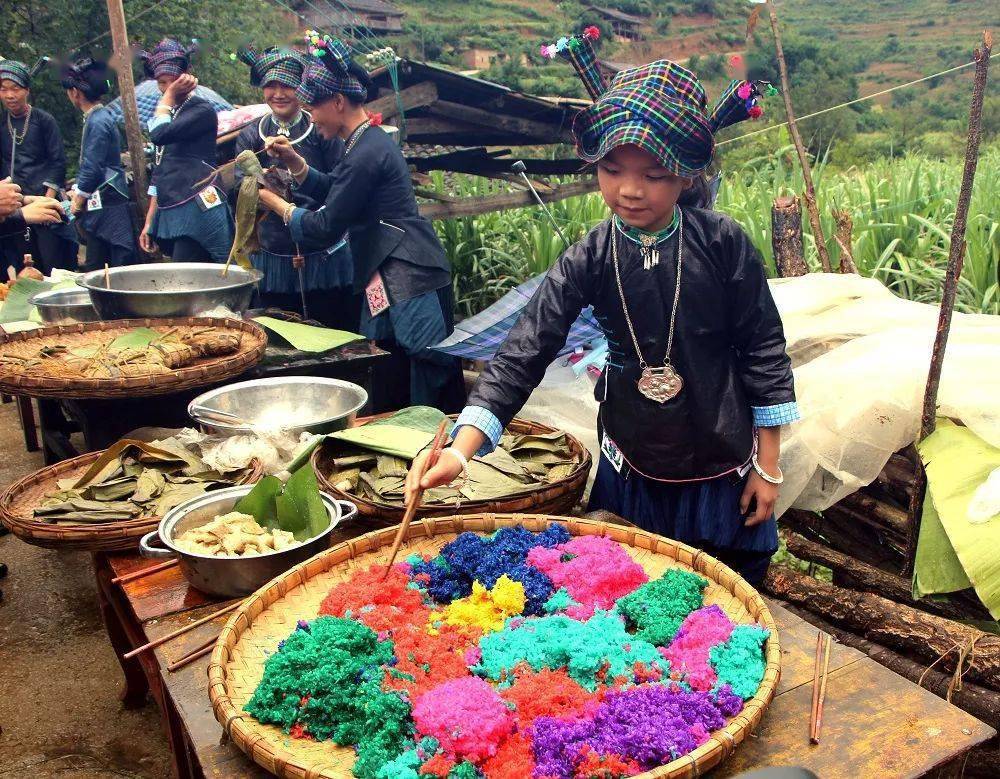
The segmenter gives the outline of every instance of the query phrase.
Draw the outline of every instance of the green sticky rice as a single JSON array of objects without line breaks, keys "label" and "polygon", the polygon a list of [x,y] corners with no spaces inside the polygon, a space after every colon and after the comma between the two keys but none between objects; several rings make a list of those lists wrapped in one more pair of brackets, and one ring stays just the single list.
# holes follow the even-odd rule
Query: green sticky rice
[{"label": "green sticky rice", "polygon": [[691,572],[676,568],[670,568],[658,579],[648,582],[617,601],[615,610],[623,616],[631,627],[636,628],[636,636],[655,646],[668,646],[675,636],[683,621],[690,613],[703,605],[703,591],[708,583],[706,579]]},{"label": "green sticky rice", "polygon": [[735,694],[746,700],[753,697],[762,682],[766,666],[763,647],[769,636],[767,629],[754,625],[738,625],[734,629],[728,641],[712,648],[710,652],[710,664],[717,674],[716,688],[728,683]]},{"label": "green sticky rice", "polygon": [[566,588],[564,587],[556,591],[543,605],[543,610],[548,614],[564,611],[574,605],[579,605],[569,594]]}]

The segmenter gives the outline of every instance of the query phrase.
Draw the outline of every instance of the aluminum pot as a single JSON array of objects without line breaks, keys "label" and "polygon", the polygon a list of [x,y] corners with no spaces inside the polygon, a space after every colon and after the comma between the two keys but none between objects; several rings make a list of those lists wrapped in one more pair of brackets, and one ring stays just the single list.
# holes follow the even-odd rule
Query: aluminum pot
[{"label": "aluminum pot", "polygon": [[210,492],[187,501],[170,510],[161,520],[157,529],[143,536],[140,541],[140,552],[144,557],[155,558],[178,557],[182,573],[191,585],[207,594],[225,598],[240,597],[250,594],[275,577],[329,547],[331,533],[339,525],[357,515],[357,506],[347,501],[337,500],[324,493],[320,493],[330,516],[330,524],[321,534],[291,548],[248,557],[213,557],[180,550],[173,543],[174,538],[185,531],[205,524],[217,516],[231,512],[237,501],[251,491],[254,485],[242,485]]},{"label": "aluminum pot", "polygon": [[214,263],[191,262],[187,263],[153,263],[118,267],[108,270],[106,279],[104,269],[87,272],[76,282],[90,292],[94,307],[103,320],[135,318],[164,318],[197,316],[221,306],[239,315],[249,307],[255,286],[263,274],[257,270],[231,266],[226,276],[222,276],[222,266]]},{"label": "aluminum pot", "polygon": [[29,304],[36,307],[43,323],[54,325],[71,324],[81,322],[101,321],[92,303],[90,294],[87,290],[79,289],[57,289],[38,293],[29,298]]},{"label": "aluminum pot", "polygon": [[[296,436],[303,432],[326,434],[345,429],[352,425],[360,409],[367,403],[368,394],[361,386],[345,381],[321,377],[288,376],[257,379],[227,385],[210,390],[193,399],[188,406],[188,414],[205,433],[229,436],[251,434],[257,429],[279,429]],[[212,410],[234,415],[239,421],[228,421],[210,414]]]}]

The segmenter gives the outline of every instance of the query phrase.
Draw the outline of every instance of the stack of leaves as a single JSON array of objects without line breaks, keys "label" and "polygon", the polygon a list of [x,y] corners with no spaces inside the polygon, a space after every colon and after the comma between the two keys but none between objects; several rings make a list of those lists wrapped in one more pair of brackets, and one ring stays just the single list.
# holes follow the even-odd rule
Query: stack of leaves
[{"label": "stack of leaves", "polygon": [[[430,443],[444,415],[435,409],[426,407],[410,407],[386,418],[330,435],[331,443],[336,447],[332,471],[326,478],[338,489],[377,503],[403,506],[405,477],[413,461]],[[466,501],[492,501],[506,499],[541,488],[568,477],[578,469],[582,458],[572,450],[566,434],[560,431],[544,434],[521,434],[508,431],[504,433],[499,446],[491,454],[476,457],[469,463],[468,480],[463,484],[426,490],[423,500],[424,505],[458,505]]]},{"label": "stack of leaves", "polygon": [[48,494],[34,510],[34,517],[54,524],[103,523],[162,516],[173,507],[213,489],[231,486],[247,474],[244,470],[224,474],[210,468],[195,453],[173,438],[149,443],[124,438],[112,446],[80,477],[57,480],[57,490]]},{"label": "stack of leaves", "polygon": [[236,352],[241,344],[239,334],[210,328],[188,328],[169,328],[162,332],[148,328],[136,328],[112,340],[107,334],[96,331],[92,333],[92,343],[69,346],[60,344],[46,345],[33,355],[27,356],[8,354],[0,356],[0,365],[7,373],[29,376],[49,376],[67,379],[76,378],[100,378],[111,379],[163,375],[191,364],[200,358],[220,356]]},{"label": "stack of leaves", "polygon": [[320,534],[330,525],[330,516],[321,496],[315,474],[310,467],[300,467],[284,484],[275,476],[267,476],[257,483],[252,490],[235,504],[234,511],[252,516],[260,527],[270,531],[279,530],[292,533],[296,541],[304,541]]}]

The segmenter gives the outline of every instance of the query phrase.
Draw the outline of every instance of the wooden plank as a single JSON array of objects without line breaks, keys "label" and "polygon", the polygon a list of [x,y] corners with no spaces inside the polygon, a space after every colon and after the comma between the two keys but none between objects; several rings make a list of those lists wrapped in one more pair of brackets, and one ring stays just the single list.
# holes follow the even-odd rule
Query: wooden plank
[{"label": "wooden plank", "polygon": [[803,767],[822,777],[892,777],[898,779],[923,776],[996,735],[994,729],[871,660],[866,657],[830,673],[820,745],[809,745],[808,724],[811,700],[811,681],[776,697],[765,714],[754,738],[747,739],[713,776],[725,777],[767,765]]},{"label": "wooden plank", "polygon": [[399,103],[401,103],[405,112],[434,103],[438,97],[437,87],[433,82],[425,81],[399,91],[399,101],[394,93],[377,99],[365,105],[364,109],[370,113],[381,113],[384,122],[399,115]]},{"label": "wooden plank", "polygon": [[505,114],[499,110],[495,112],[451,102],[440,100],[429,106],[428,112],[433,116],[456,120],[478,125],[495,130],[499,129],[526,136],[539,143],[571,143],[573,139],[569,128]]},{"label": "wooden plank", "polygon": [[[420,213],[425,217],[433,220],[475,215],[536,205],[533,195],[527,190],[477,198],[467,198],[458,203],[432,203],[420,205]],[[539,192],[542,202],[554,202],[570,197],[596,191],[598,187],[597,179],[594,177],[561,185],[550,192]]]}]

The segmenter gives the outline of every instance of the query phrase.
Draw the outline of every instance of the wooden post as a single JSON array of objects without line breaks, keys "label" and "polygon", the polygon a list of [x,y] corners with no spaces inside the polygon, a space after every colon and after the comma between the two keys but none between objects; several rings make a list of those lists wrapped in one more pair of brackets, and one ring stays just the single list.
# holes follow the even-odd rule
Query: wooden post
[{"label": "wooden post", "polygon": [[[983,102],[992,48],[992,34],[989,30],[983,32],[983,46],[974,50],[976,64],[973,94],[970,111],[965,162],[950,242],[949,256],[936,333],[924,397],[918,443],[935,431],[937,397],[958,285],[964,262],[967,219],[978,162]],[[926,482],[926,475],[921,461],[918,457],[914,483],[914,489],[908,511],[911,528],[905,572],[910,574],[914,568]]]},{"label": "wooden post", "polygon": [[792,104],[790,87],[778,23],[777,15],[772,0],[768,0],[768,7],[775,44],[782,87],[782,91],[787,117],[789,130],[799,158],[805,184],[805,199],[818,255],[824,272],[831,272],[832,268],[820,220],[815,191],[811,174],[811,169],[802,139],[799,133]]},{"label": "wooden post", "polygon": [[836,223],[836,229],[835,238],[841,250],[841,254],[838,271],[843,274],[858,272],[853,256],[853,219],[847,210],[832,209],[832,214]]},{"label": "wooden post", "polygon": [[140,219],[144,219],[148,209],[148,175],[144,153],[144,145],[135,94],[135,87],[132,70],[132,54],[128,37],[122,0],[107,0],[107,5],[113,48],[112,65],[117,72],[125,127],[127,144],[131,165],[137,206],[140,212]]},{"label": "wooden post", "polygon": [[780,278],[805,275],[809,272],[804,259],[802,232],[802,219],[800,201],[796,196],[783,196],[775,199],[772,208],[772,245],[777,273]]}]

